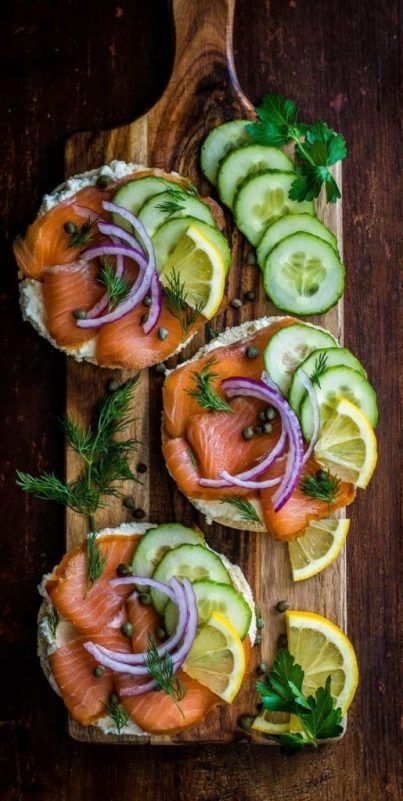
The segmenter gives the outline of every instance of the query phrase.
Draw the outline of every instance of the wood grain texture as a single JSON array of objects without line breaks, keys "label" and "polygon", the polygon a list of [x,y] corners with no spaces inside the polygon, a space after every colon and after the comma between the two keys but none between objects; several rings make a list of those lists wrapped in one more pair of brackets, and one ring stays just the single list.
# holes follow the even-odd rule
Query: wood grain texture
[{"label": "wood grain texture", "polygon": [[[183,521],[185,515],[204,529],[209,543],[242,567],[253,590],[257,605],[266,623],[261,646],[254,648],[251,671],[234,703],[214,710],[202,724],[172,736],[152,735],[148,738],[106,735],[93,727],[83,727],[69,718],[69,732],[76,740],[97,742],[169,744],[200,742],[230,742],[242,739],[243,735],[236,722],[243,712],[253,711],[256,701],[254,686],[256,664],[263,660],[270,664],[274,658],[278,636],[284,629],[284,617],[275,611],[276,601],[287,597],[291,608],[311,610],[324,614],[345,629],[346,625],[346,574],[344,553],[332,567],[313,579],[293,585],[287,547],[267,536],[229,530],[216,524],[207,527],[204,518],[191,509],[168,476],[161,457],[160,434],[160,380],[154,370],[142,371],[134,398],[132,435],[141,441],[141,458],[149,467],[145,482],[134,488],[129,481],[123,491],[134,494],[135,502],[153,522]],[[234,0],[203,0],[189,6],[188,0],[174,0],[173,8],[176,36],[176,47],[172,76],[160,100],[149,112],[132,123],[110,131],[77,134],[68,141],[66,149],[66,176],[92,168],[114,158],[173,170],[194,180],[208,193],[211,189],[201,176],[199,166],[200,145],[211,127],[225,120],[253,115],[253,108],[240,90],[233,65],[232,38]],[[233,261],[229,276],[227,292],[229,298],[242,297],[247,289],[255,289],[257,300],[236,311],[230,307],[213,325],[217,330],[276,312],[264,296],[260,272],[256,267],[246,265],[247,246],[227,215],[227,234],[232,243]],[[67,361],[67,413],[83,422],[88,422],[95,403],[105,391],[107,374],[98,368]],[[317,213],[338,236],[339,246],[342,251],[342,202],[330,206],[320,199]],[[81,542],[87,530],[86,520],[69,509],[66,516],[67,549]],[[126,516],[120,498],[111,499],[108,508],[96,514],[97,527],[118,525]],[[343,306],[342,301],[326,315],[313,319],[343,339]],[[66,454],[67,477],[73,478],[81,468],[80,458],[69,448]],[[203,331],[187,348],[187,355],[193,354],[205,337]],[[256,736],[253,740],[267,745],[271,742]],[[337,179],[341,184],[341,170],[338,166]]]},{"label": "wood grain texture", "polygon": [[2,516],[0,601],[3,612],[0,699],[0,789],[5,801],[82,801],[110,801],[118,796],[123,801],[236,801],[289,801],[290,796],[309,801],[397,801],[400,797],[398,630],[399,449],[397,445],[400,411],[396,376],[399,364],[397,242],[400,203],[395,184],[400,145],[398,126],[398,3],[300,0],[238,0],[235,21],[235,61],[241,84],[253,102],[269,89],[296,98],[308,119],[322,118],[345,133],[350,149],[343,178],[344,246],[348,275],[345,310],[347,343],[365,364],[378,389],[381,405],[379,467],[369,490],[357,499],[348,540],[348,628],[360,659],[361,681],[345,737],[338,745],[287,760],[274,749],[261,749],[243,744],[147,749],[77,744],[65,734],[63,707],[42,676],[35,653],[36,586],[41,574],[60,559],[65,549],[61,508],[23,497],[14,484],[15,468],[62,470],[62,442],[55,423],[65,407],[65,361],[20,319],[11,241],[35,213],[41,194],[62,180],[63,139],[74,130],[105,128],[135,117],[151,105],[168,81],[172,52],[167,7],[161,0],[122,0],[53,2],[18,0],[1,6],[0,94],[3,102],[0,126],[3,166],[0,174],[3,260],[1,302],[0,487]]}]

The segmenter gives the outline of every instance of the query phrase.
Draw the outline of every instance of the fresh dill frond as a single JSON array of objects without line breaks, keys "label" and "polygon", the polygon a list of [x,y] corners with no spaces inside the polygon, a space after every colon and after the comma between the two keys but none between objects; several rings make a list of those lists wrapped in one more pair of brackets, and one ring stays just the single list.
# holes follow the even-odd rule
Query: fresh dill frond
[{"label": "fresh dill frond", "polygon": [[263,524],[253,504],[248,500],[239,496],[234,496],[230,497],[221,499],[221,504],[227,503],[230,504],[240,512],[242,520],[255,522],[261,524]]},{"label": "fresh dill frond", "polygon": [[320,379],[327,368],[328,355],[326,353],[322,353],[316,358],[313,371],[310,377],[312,384],[316,384],[321,389]]},{"label": "fresh dill frond", "polygon": [[68,443],[83,459],[86,459],[91,450],[93,442],[93,433],[91,429],[86,429],[81,426],[72,418],[67,415],[65,415],[61,421],[61,425]]},{"label": "fresh dill frond", "polygon": [[331,475],[329,471],[317,470],[314,475],[304,475],[301,480],[300,487],[304,494],[317,500],[321,500],[326,502],[330,505],[334,503],[340,490],[340,479],[337,478]]},{"label": "fresh dill frond", "polygon": [[151,677],[156,681],[159,688],[161,690],[171,697],[179,709],[184,718],[184,714],[180,706],[180,702],[185,696],[187,692],[187,688],[179,679],[175,678],[172,657],[168,653],[161,657],[159,655],[154,637],[148,633],[148,647],[145,662],[148,671]]},{"label": "fresh dill frond", "polygon": [[186,198],[186,192],[178,187],[173,187],[166,190],[163,194],[170,197],[166,200],[162,201],[156,205],[156,208],[166,213],[168,217],[178,212],[183,210],[184,206],[183,203]]},{"label": "fresh dill frond", "polygon": [[211,358],[204,366],[200,372],[192,371],[192,377],[196,385],[195,389],[190,390],[186,390],[187,394],[194,398],[202,408],[232,413],[232,408],[216,391],[212,385],[214,379],[219,378],[219,374],[210,369],[217,362]]},{"label": "fresh dill frond", "polygon": [[87,581],[90,588],[100,577],[104,569],[107,558],[107,555],[102,555],[95,532],[91,532],[88,536],[87,541]]},{"label": "fresh dill frond", "polygon": [[165,279],[164,291],[166,297],[168,310],[174,317],[180,321],[183,333],[187,334],[203,311],[203,304],[202,302],[194,307],[190,306],[187,299],[188,297],[185,286],[185,282],[181,281],[179,271],[173,267]]},{"label": "fresh dill frond", "polygon": [[87,245],[91,239],[93,232],[93,227],[99,218],[94,219],[91,223],[90,215],[86,222],[81,226],[77,226],[75,230],[70,234],[69,240],[67,246],[68,248],[75,247],[83,247]]},{"label": "fresh dill frond", "polygon": [[47,616],[48,625],[53,637],[56,638],[56,631],[60,620],[60,616],[57,608],[52,606],[50,611]]},{"label": "fresh dill frond", "polygon": [[129,714],[125,708],[117,701],[112,697],[109,700],[108,704],[105,705],[106,712],[113,721],[116,727],[118,733],[119,735],[129,719]]},{"label": "fresh dill frond", "polygon": [[108,259],[104,258],[102,264],[102,269],[97,281],[105,286],[108,297],[108,310],[110,311],[120,303],[128,294],[130,290],[130,284],[122,277],[117,275],[111,263]]}]

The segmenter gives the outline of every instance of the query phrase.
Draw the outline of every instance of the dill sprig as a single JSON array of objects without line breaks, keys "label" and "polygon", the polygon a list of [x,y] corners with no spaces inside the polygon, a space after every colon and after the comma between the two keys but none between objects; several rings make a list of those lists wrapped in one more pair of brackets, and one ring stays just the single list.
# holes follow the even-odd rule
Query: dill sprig
[{"label": "dill sprig", "polygon": [[211,384],[214,379],[219,378],[219,374],[210,369],[217,362],[211,358],[204,366],[200,372],[193,371],[192,376],[196,385],[195,389],[190,390],[186,390],[187,394],[194,398],[202,408],[232,413],[232,408],[215,390]]},{"label": "dill sprig", "polygon": [[173,187],[166,190],[163,194],[169,196],[169,198],[160,202],[156,206],[156,208],[166,213],[168,217],[184,209],[183,202],[186,198],[186,192],[178,187]]},{"label": "dill sprig", "polygon": [[185,287],[185,283],[181,281],[179,272],[173,266],[170,272],[165,279],[164,291],[167,301],[167,306],[168,310],[175,318],[179,320],[184,334],[187,334],[193,326],[203,310],[203,304],[202,302],[194,307],[190,306],[187,299],[188,295]]},{"label": "dill sprig", "polygon": [[173,668],[173,662],[171,657],[168,653],[161,657],[159,655],[154,637],[148,633],[148,647],[145,662],[148,671],[151,677],[157,682],[159,689],[166,693],[175,702],[184,718],[184,713],[180,706],[180,702],[185,696],[187,692],[186,688],[180,680],[174,677]]},{"label": "dill sprig", "polygon": [[119,437],[131,421],[128,413],[137,379],[131,379],[101,401],[94,425],[87,428],[83,427],[72,418],[67,415],[61,423],[69,446],[73,448],[81,458],[84,464],[83,469],[72,482],[64,482],[51,473],[45,472],[38,477],[17,470],[17,484],[25,491],[43,499],[57,502],[89,517],[91,530],[95,528],[93,517],[97,509],[106,505],[103,496],[116,496],[120,494],[114,483],[126,480],[139,481],[130,468],[129,457],[137,442],[134,438],[123,439]]},{"label": "dill sprig", "polygon": [[105,706],[106,711],[109,716],[115,724],[118,733],[119,735],[129,719],[129,714],[125,708],[120,704],[118,700],[111,696],[108,703]]},{"label": "dill sprig", "polygon": [[52,607],[47,616],[48,625],[53,637],[56,638],[56,631],[60,620],[60,616],[57,608],[52,606]]},{"label": "dill sprig", "polygon": [[88,535],[86,552],[87,558],[87,580],[90,588],[102,574],[107,559],[107,555],[102,555],[96,536],[96,532],[92,532]]},{"label": "dill sprig", "polygon": [[76,226],[75,231],[74,229],[70,235],[69,240],[67,246],[68,248],[75,247],[82,247],[86,246],[89,242],[92,236],[93,231],[93,227],[97,221],[98,217],[91,222],[90,215],[86,222],[81,226]]},{"label": "dill sprig", "polygon": [[316,358],[313,371],[310,377],[312,384],[316,384],[321,389],[320,379],[327,367],[328,357],[326,353],[322,353]]},{"label": "dill sprig", "polygon": [[330,474],[329,470],[325,471],[320,469],[313,475],[304,475],[299,486],[304,494],[317,500],[321,500],[326,502],[330,505],[334,503],[339,492],[340,486],[340,480]]},{"label": "dill sprig", "polygon": [[105,286],[108,297],[108,310],[110,311],[127,296],[130,290],[130,285],[122,276],[117,276],[111,263],[108,259],[104,258],[102,264],[102,269],[97,281]]},{"label": "dill sprig", "polygon": [[263,524],[253,504],[248,500],[239,496],[232,496],[221,500],[221,504],[227,503],[232,505],[240,512],[242,520],[254,522],[261,524]]}]

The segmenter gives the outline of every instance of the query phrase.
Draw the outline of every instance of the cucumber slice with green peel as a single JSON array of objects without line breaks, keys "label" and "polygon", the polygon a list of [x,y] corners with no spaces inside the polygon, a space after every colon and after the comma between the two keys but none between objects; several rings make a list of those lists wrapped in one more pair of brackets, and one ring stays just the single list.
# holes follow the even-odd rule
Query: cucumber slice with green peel
[{"label": "cucumber slice with green peel", "polygon": [[272,336],[265,350],[264,355],[265,368],[284,396],[287,395],[293,373],[308,356],[315,350],[322,348],[330,348],[339,347],[336,339],[331,333],[310,325],[299,322],[280,329]]},{"label": "cucumber slice with green peel", "polygon": [[319,220],[311,214],[304,213],[302,214],[286,214],[267,228],[257,248],[257,259],[259,266],[263,269],[266,258],[276,245],[282,240],[295,233],[302,232],[309,233],[318,237],[329,243],[338,254],[337,240],[335,235]]},{"label": "cucumber slice with green peel", "polygon": [[267,227],[285,214],[307,213],[314,215],[314,203],[310,201],[297,202],[289,198],[289,192],[292,184],[295,179],[295,173],[291,172],[267,171],[258,175],[247,178],[241,186],[235,197],[234,204],[234,213],[237,226],[244,234],[250,243],[255,246],[259,243]]},{"label": "cucumber slice with green peel", "polygon": [[135,551],[132,562],[132,569],[134,574],[138,576],[151,577],[156,567],[164,556],[166,552],[183,544],[187,544],[204,545],[204,538],[203,533],[176,523],[172,524],[164,524],[148,530],[141,538]]},{"label": "cucumber slice with green peel", "polygon": [[346,348],[337,347],[323,348],[315,350],[306,358],[293,374],[288,395],[288,400],[294,411],[298,414],[300,404],[306,393],[306,389],[301,379],[302,370],[311,378],[318,372],[318,379],[314,383],[320,386],[321,382],[321,376],[325,370],[331,367],[338,366],[346,366],[360,373],[366,378],[366,372],[357,358]]},{"label": "cucumber slice with green peel", "polygon": [[319,237],[306,233],[296,233],[280,241],[267,256],[263,269],[265,291],[273,303],[279,310],[294,314],[303,315],[321,314],[336,304],[343,293],[345,268],[333,247]]},{"label": "cucumber slice with green peel", "polygon": [[[168,189],[177,187],[176,183],[167,180],[159,177],[150,175],[142,178],[131,180],[119,187],[113,198],[113,202],[127,209],[137,216],[141,208],[149,198],[156,195],[167,191]],[[124,227],[129,227],[129,223],[123,220],[117,213],[113,215],[115,223]]]},{"label": "cucumber slice with green peel", "polygon": [[206,223],[212,227],[216,226],[214,218],[208,205],[193,195],[182,191],[179,192],[170,190],[149,198],[142,207],[138,215],[139,219],[143,224],[150,236],[153,236],[158,228],[168,220],[180,217],[191,216]]},{"label": "cucumber slice with green peel", "polygon": [[201,150],[201,168],[206,178],[214,185],[216,184],[217,175],[220,164],[225,155],[233,149],[241,145],[250,141],[250,139],[246,131],[246,126],[250,124],[250,120],[233,120],[215,127],[210,131],[203,144]]},{"label": "cucumber slice with green peel", "polygon": [[227,272],[231,262],[231,252],[226,239],[216,228],[193,217],[178,217],[167,221],[158,228],[153,236],[153,241],[157,267],[160,272],[163,270],[165,264],[178,242],[185,233],[190,225],[196,225],[205,235],[217,248],[221,253]]},{"label": "cucumber slice with green peel", "polygon": [[294,171],[295,166],[292,160],[279,148],[256,144],[247,144],[233,150],[225,156],[220,165],[217,177],[217,187],[221,200],[232,210],[234,199],[238,190],[247,177],[254,176],[268,170],[277,170],[285,172]]},{"label": "cucumber slice with green peel", "polygon": [[[230,575],[218,555],[201,545],[191,545],[185,544],[167,552],[154,571],[153,578],[166,583],[174,576],[180,579],[186,577],[192,582],[199,579],[208,579],[226,584],[231,584]],[[154,606],[158,613],[162,614],[168,600],[165,594],[152,588],[151,595]]]},{"label": "cucumber slice with green peel", "polygon": [[[193,582],[193,588],[195,592],[199,616],[199,626],[204,624],[210,617],[213,611],[221,613],[233,626],[242,640],[248,633],[252,615],[251,609],[240,592],[236,590],[233,586],[205,579]],[[177,606],[169,600],[165,608],[164,615],[164,621],[165,629],[169,635],[173,632],[177,624]]]},{"label": "cucumber slice with green peel", "polygon": [[[378,418],[377,398],[375,391],[367,379],[360,373],[348,367],[342,366],[329,367],[320,378],[320,387],[315,386],[315,390],[319,404],[321,425],[325,423],[332,410],[336,398],[342,397],[348,400],[362,410],[367,417],[372,427],[376,426]],[[312,404],[308,395],[301,402],[298,416],[300,420],[302,431],[306,441],[310,441],[313,434],[313,419]]]}]

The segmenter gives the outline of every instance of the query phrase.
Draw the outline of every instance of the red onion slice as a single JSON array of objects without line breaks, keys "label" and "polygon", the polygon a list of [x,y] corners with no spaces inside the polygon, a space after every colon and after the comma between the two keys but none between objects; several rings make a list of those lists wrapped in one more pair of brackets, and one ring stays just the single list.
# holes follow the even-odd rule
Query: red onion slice
[{"label": "red onion slice", "polygon": [[113,587],[118,586],[133,584],[138,586],[151,587],[164,593],[171,601],[175,602],[175,594],[172,588],[167,584],[148,577],[132,576],[127,577],[121,577],[109,580],[109,584]]},{"label": "red onion slice", "polygon": [[320,411],[317,396],[312,381],[304,370],[301,370],[301,380],[309,395],[311,401],[313,413],[313,434],[308,448],[304,455],[303,459],[304,463],[309,459],[315,447],[319,437],[320,425]]},{"label": "red onion slice", "polygon": [[153,271],[156,267],[154,250],[152,241],[144,226],[139,219],[134,216],[129,210],[114,203],[109,201],[104,201],[102,204],[104,210],[117,214],[128,222],[132,227],[137,240],[145,252],[152,267]]},{"label": "red onion slice", "polygon": [[98,228],[101,233],[111,238],[117,244],[116,240],[122,241],[129,245],[131,248],[145,257],[144,251],[143,250],[136,239],[125,229],[110,223],[100,222],[102,223],[98,223]]},{"label": "red onion slice", "polygon": [[138,249],[131,248],[120,243],[104,242],[104,243],[92,246],[83,251],[81,255],[82,258],[87,261],[109,255],[115,256],[119,255],[130,259],[134,261],[144,268],[147,263],[147,261],[142,251]]},{"label": "red onion slice", "polygon": [[155,327],[160,317],[162,311],[163,297],[162,287],[160,281],[157,271],[155,271],[152,277],[151,284],[151,304],[148,318],[144,324],[143,322],[143,329],[145,334],[149,334]]},{"label": "red onion slice", "polygon": [[286,433],[283,428],[280,437],[275,446],[269,453],[269,454],[253,467],[246,471],[235,475],[229,474],[227,470],[220,473],[221,478],[217,480],[201,478],[198,482],[201,486],[212,487],[227,487],[233,485],[239,486],[244,488],[261,489],[273,486],[280,482],[280,478],[264,482],[260,482],[259,486],[256,485],[255,479],[268,469],[274,462],[278,458],[282,455],[286,441]]},{"label": "red onion slice", "polygon": [[241,479],[237,476],[232,475],[226,471],[222,471],[220,475],[223,479],[227,481],[229,486],[237,486],[241,488],[261,490],[262,489],[266,489],[277,485],[281,483],[282,478],[269,479],[261,481],[258,481]]}]

